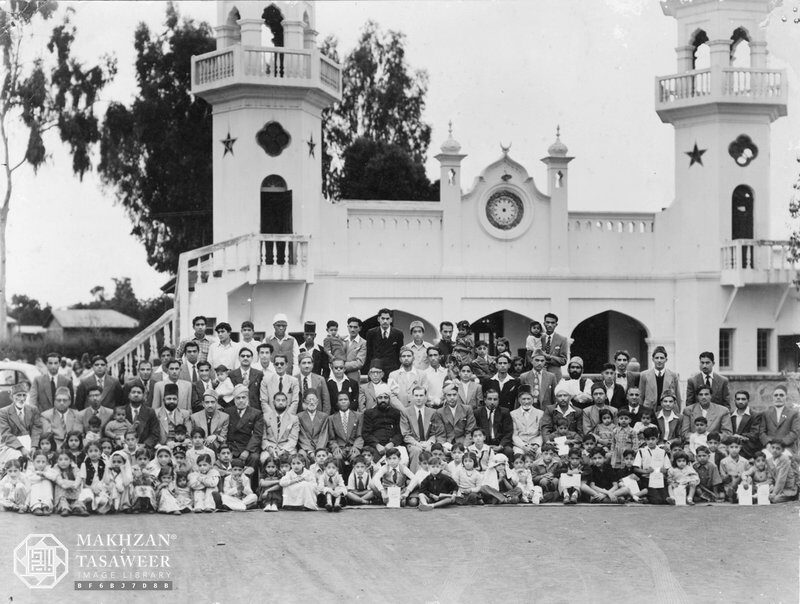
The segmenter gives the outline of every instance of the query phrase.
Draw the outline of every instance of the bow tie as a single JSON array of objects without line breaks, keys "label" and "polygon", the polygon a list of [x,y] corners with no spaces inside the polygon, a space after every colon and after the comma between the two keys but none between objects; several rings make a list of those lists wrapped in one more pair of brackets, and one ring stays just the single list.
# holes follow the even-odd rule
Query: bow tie
[{"label": "bow tie", "polygon": [[627,374],[617,373],[617,377],[620,378],[625,378]]}]

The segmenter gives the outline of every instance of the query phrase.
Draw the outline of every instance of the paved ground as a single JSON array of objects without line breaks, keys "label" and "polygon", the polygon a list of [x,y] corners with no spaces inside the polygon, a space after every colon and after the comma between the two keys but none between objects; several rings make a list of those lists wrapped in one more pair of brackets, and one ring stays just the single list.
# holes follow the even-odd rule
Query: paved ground
[{"label": "paved ground", "polygon": [[[325,513],[256,512],[184,516],[120,516],[64,519],[0,514],[0,603],[53,602],[254,602],[400,602],[404,603],[463,602],[658,602],[798,603],[798,546],[800,542],[799,504],[762,507],[721,506],[686,508],[634,506],[560,506],[447,509],[424,514],[413,510],[346,510],[334,517]],[[161,554],[169,556],[174,592],[78,592],[73,586],[78,569],[79,534],[163,533],[177,537]],[[13,548],[30,533],[54,533],[70,550],[70,573],[52,590],[28,590],[12,572]]]}]

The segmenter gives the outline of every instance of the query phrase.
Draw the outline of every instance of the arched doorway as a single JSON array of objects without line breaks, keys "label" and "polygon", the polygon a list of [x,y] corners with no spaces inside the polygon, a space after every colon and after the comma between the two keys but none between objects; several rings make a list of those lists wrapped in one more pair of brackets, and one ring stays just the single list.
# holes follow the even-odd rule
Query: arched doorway
[{"label": "arched doorway", "polygon": [[754,207],[754,197],[752,189],[746,185],[739,185],[734,190],[732,196],[732,230],[731,237],[733,240],[742,239],[753,239]]},{"label": "arched doorway", "polygon": [[[293,233],[292,214],[292,191],[288,190],[286,182],[281,176],[273,174],[265,178],[261,184],[261,192],[260,233],[265,234],[289,234]],[[283,265],[287,260],[286,251],[286,242],[276,242],[274,250],[272,242],[264,242],[267,247],[265,251],[267,264],[277,263]],[[294,250],[290,242],[288,260],[293,264]]]},{"label": "arched doorway", "polygon": [[503,337],[508,338],[512,354],[525,358],[525,341],[529,333],[531,318],[515,312],[504,309],[485,316],[475,320],[471,326],[476,341],[481,340],[488,341],[490,354],[495,354],[495,343],[498,338]]},{"label": "arched doorway", "polygon": [[610,362],[615,351],[620,350],[627,350],[631,356],[639,361],[641,370],[645,370],[648,365],[647,345],[646,340],[648,336],[646,328],[642,323],[630,316],[616,311],[606,311],[588,318],[578,324],[573,330],[571,336],[573,342],[570,347],[570,356],[579,356],[584,360],[584,373],[599,373],[604,363]]}]

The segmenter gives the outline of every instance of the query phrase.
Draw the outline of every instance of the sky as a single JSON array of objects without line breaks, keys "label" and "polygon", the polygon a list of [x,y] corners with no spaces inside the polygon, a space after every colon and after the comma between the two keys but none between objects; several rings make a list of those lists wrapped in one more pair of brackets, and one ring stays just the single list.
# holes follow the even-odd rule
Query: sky
[{"label": "sky", "polygon": [[[376,20],[383,28],[404,32],[409,66],[429,72],[429,87],[423,119],[433,127],[427,168],[430,179],[438,178],[438,163],[432,158],[447,137],[448,121],[467,156],[462,165],[462,184],[467,191],[482,169],[501,155],[500,144],[511,145],[510,155],[526,167],[540,190],[546,190],[545,167],[540,161],[561,125],[561,138],[576,159],[570,164],[570,210],[656,211],[671,204],[674,193],[673,127],[661,123],[654,110],[654,76],[677,72],[674,49],[677,45],[675,20],[663,14],[656,0],[554,0],[474,2],[321,2],[317,6],[318,41],[331,34],[338,38],[342,55],[352,48],[366,19]],[[16,172],[8,233],[8,294],[22,293],[59,308],[91,298],[89,290],[97,284],[113,290],[112,277],[130,277],[138,297],[154,297],[169,277],[148,267],[144,247],[130,234],[131,224],[111,190],[103,189],[94,171],[80,181],[72,175],[70,158],[55,137],[48,146],[51,156],[35,175],[27,165]],[[107,52],[118,58],[118,75],[102,94],[100,112],[111,100],[129,103],[135,94],[133,32],[141,20],[157,32],[163,27],[164,2],[107,2],[61,2],[73,8],[78,37],[73,50],[78,58],[89,63]],[[787,0],[771,14],[766,26],[771,68],[787,68],[790,91],[789,116],[772,125],[772,236],[779,239],[786,231],[786,206],[800,156],[800,25],[792,23],[799,0]],[[216,2],[176,2],[182,16],[216,23]],[[44,28],[25,42],[30,59],[45,53],[46,32]],[[20,135],[12,143],[12,157],[25,149]]]}]

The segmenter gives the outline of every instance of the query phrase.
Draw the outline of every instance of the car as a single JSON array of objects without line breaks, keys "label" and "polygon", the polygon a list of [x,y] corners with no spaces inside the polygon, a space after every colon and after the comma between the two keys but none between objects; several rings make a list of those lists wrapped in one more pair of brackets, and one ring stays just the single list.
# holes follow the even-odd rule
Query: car
[{"label": "car", "polygon": [[35,378],[42,375],[41,371],[34,365],[22,362],[8,361],[0,361],[0,408],[7,406],[11,404],[11,390],[13,386],[21,382],[27,382],[31,385]]}]

